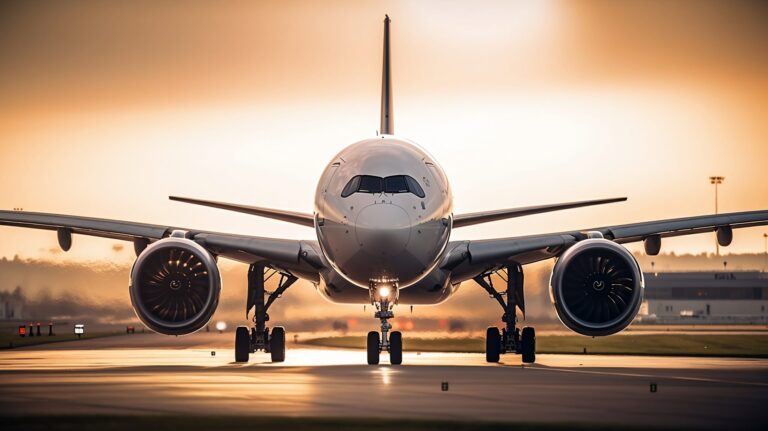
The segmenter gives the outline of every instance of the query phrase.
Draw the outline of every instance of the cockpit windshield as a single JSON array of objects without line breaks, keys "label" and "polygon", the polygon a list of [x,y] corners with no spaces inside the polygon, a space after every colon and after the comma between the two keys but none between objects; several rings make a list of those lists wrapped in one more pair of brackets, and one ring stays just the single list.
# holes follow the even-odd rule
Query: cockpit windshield
[{"label": "cockpit windshield", "polygon": [[398,193],[412,193],[421,198],[425,198],[425,193],[417,181],[411,177],[406,175],[399,175],[389,176],[384,178],[375,176],[365,175],[359,175],[352,178],[343,189],[341,196],[345,198],[355,193],[387,193],[391,194]]}]

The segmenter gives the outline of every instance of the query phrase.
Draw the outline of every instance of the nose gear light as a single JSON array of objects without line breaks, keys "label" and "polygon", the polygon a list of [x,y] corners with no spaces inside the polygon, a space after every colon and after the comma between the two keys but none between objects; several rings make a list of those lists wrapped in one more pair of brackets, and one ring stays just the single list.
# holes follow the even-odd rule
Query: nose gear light
[{"label": "nose gear light", "polygon": [[390,333],[392,325],[387,321],[394,317],[393,306],[397,304],[398,296],[398,279],[371,279],[369,291],[372,303],[376,309],[374,316],[381,321],[380,335],[373,331],[369,332],[367,349],[368,351],[368,363],[372,365],[379,363],[379,356],[381,352],[385,351],[390,353],[390,362],[394,365],[399,365],[402,361],[402,335],[397,331]]}]

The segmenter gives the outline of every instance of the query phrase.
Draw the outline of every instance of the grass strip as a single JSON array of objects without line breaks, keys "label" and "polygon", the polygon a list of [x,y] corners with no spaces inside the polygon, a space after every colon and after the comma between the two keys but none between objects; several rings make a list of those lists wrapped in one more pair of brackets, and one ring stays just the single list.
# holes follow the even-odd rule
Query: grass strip
[{"label": "grass strip", "polygon": [[[0,350],[44,344],[69,341],[78,341],[78,336],[71,332],[71,328],[66,328],[70,331],[65,333],[59,332],[52,336],[47,336],[47,326],[40,336],[28,336],[22,337],[16,334],[6,333],[0,333]],[[125,335],[125,332],[87,332],[81,336],[82,340],[114,336]],[[61,332],[64,328],[59,328]]]},{"label": "grass strip", "polygon": [[[537,336],[537,353],[578,354],[590,353],[599,354],[634,355],[693,356],[740,357],[768,357],[768,334],[672,334],[630,334],[605,337],[589,337],[577,335],[551,335]],[[405,351],[440,352],[458,352],[481,353],[485,352],[485,339],[478,337],[452,338],[410,338],[406,336],[403,341]],[[320,346],[365,349],[365,336],[341,336],[309,339],[301,342],[305,344]]]}]

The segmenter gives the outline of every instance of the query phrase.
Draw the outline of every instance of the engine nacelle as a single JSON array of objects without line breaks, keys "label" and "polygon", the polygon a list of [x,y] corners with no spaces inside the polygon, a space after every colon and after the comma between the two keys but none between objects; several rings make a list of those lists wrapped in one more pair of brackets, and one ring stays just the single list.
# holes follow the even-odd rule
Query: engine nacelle
[{"label": "engine nacelle", "polygon": [[170,335],[183,335],[197,331],[208,322],[217,308],[221,289],[221,276],[214,257],[203,247],[189,239],[170,237],[158,241],[148,246],[138,257],[131,270],[129,290],[133,307],[140,320],[149,328],[160,333]]},{"label": "engine nacelle", "polygon": [[559,318],[568,328],[582,335],[595,336],[611,335],[624,329],[630,324],[637,314],[643,298],[644,282],[643,276],[637,261],[627,249],[607,239],[584,239],[568,249],[557,259],[550,281],[550,295]]}]

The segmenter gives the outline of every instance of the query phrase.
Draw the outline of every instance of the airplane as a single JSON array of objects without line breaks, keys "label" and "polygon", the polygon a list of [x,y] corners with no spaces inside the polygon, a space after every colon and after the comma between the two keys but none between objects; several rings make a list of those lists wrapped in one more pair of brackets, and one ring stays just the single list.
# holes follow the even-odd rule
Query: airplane
[{"label": "airplane", "polygon": [[[249,265],[245,312],[254,325],[237,327],[235,337],[235,361],[248,362],[251,352],[268,352],[273,363],[285,361],[285,329],[281,326],[268,327],[269,309],[299,278],[313,284],[320,295],[337,304],[372,304],[381,328],[366,335],[367,364],[379,364],[382,352],[387,352],[392,365],[402,364],[402,332],[390,330],[396,304],[440,304],[452,296],[463,282],[475,282],[500,304],[503,327],[488,327],[486,335],[486,361],[499,363],[501,354],[521,354],[523,363],[535,362],[536,340],[534,327],[518,328],[518,311],[525,315],[524,265],[555,258],[550,283],[550,297],[560,321],[574,332],[589,336],[607,336],[621,331],[635,319],[643,299],[644,279],[637,261],[622,244],[642,241],[647,255],[658,255],[663,238],[714,232],[721,247],[731,244],[734,229],[768,224],[768,210],[708,215],[495,239],[451,241],[451,231],[476,224],[567,209],[625,201],[626,197],[541,205],[454,215],[453,198],[448,178],[436,160],[415,143],[395,135],[390,47],[390,18],[385,15],[384,24],[380,128],[377,135],[350,145],[334,156],[323,171],[316,188],[313,214],[183,197],[169,196],[172,200],[275,219],[314,229],[315,240],[294,240],[222,233],[179,227],[56,214],[19,211],[0,211],[0,225],[57,231],[58,244],[65,252],[71,248],[74,234],[132,241],[137,257],[130,272],[129,297],[137,316],[147,327],[161,334],[178,335],[193,333],[207,324],[217,308],[221,286],[218,258],[227,258]],[[496,290],[490,278],[498,274],[506,284],[503,291]],[[274,276],[278,287],[272,292],[265,291],[265,283]]]}]

